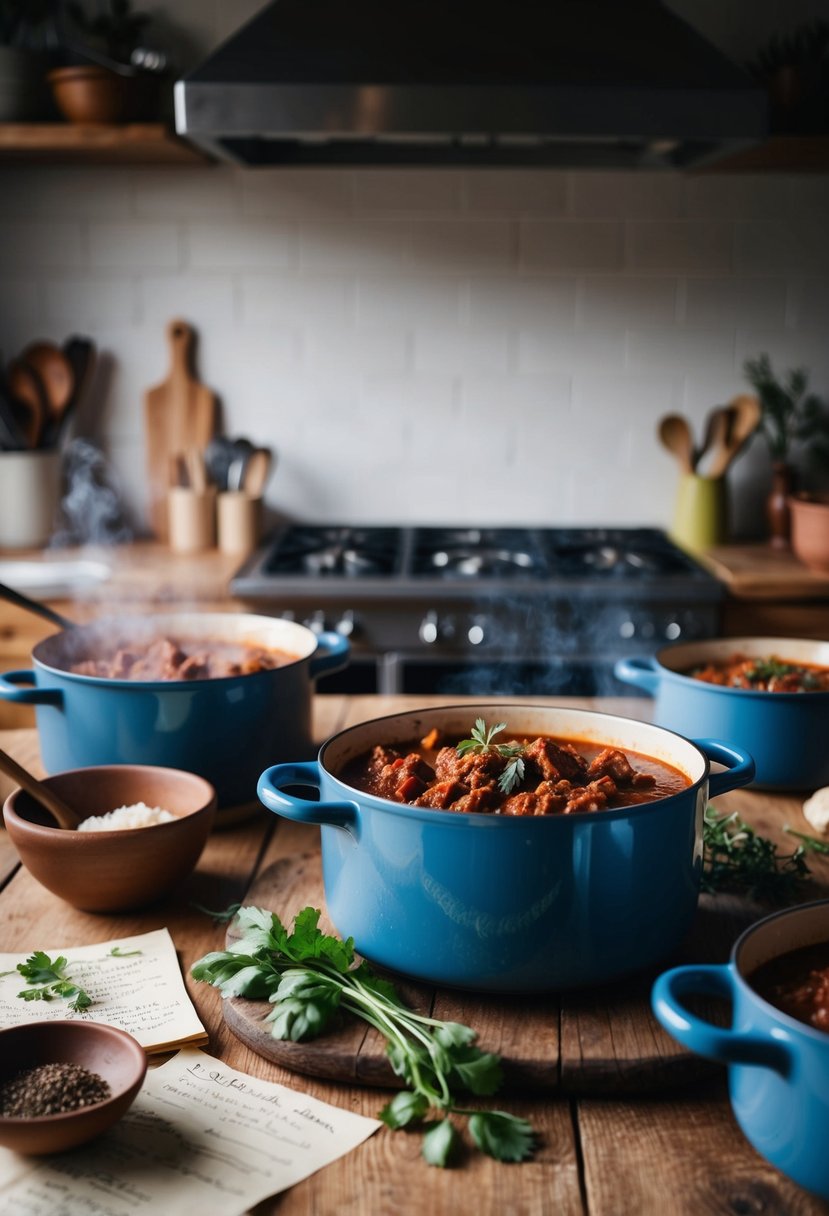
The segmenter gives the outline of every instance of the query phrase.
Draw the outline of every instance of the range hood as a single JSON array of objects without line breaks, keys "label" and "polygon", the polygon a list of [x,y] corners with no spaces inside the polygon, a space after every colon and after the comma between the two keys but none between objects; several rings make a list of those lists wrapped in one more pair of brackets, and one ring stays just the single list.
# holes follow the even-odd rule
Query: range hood
[{"label": "range hood", "polygon": [[759,141],[767,132],[767,97],[741,70],[657,0],[475,0],[274,0],[175,86],[176,130],[217,157],[248,166],[300,165],[527,165],[563,167],[691,168]]}]

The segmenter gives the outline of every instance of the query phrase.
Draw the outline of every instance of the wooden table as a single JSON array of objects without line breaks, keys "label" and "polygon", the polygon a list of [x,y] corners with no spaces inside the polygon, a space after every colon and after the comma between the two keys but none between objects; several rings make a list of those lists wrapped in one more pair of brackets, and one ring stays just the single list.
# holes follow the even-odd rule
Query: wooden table
[{"label": "wooden table", "polygon": [[[472,1153],[454,1169],[438,1170],[420,1159],[420,1137],[382,1129],[355,1151],[284,1194],[257,1206],[257,1216],[279,1211],[280,1216],[325,1216],[329,1213],[378,1216],[388,1213],[485,1213],[620,1216],[744,1213],[826,1216],[829,1206],[809,1196],[770,1166],[748,1145],[731,1115],[723,1073],[702,1070],[698,1081],[681,1089],[630,1097],[564,1095],[499,1097],[498,1105],[528,1118],[541,1137],[535,1157],[529,1163],[507,1166]],[[240,1070],[309,1092],[323,1100],[371,1116],[388,1100],[388,1092],[318,1080],[284,1070],[248,1050],[225,1026],[218,992],[189,978],[191,964],[209,950],[221,948],[225,932],[191,905],[221,909],[244,898],[257,876],[276,861],[316,847],[318,832],[263,813],[214,833],[190,882],[169,903],[144,913],[109,916],[76,912],[44,890],[20,866],[4,832],[0,839],[0,950],[24,952],[50,944],[79,945],[168,926],[177,947],[188,989],[210,1037],[209,1051]],[[784,841],[783,824],[808,829],[800,813],[802,798],[736,791],[718,800],[717,808],[734,810],[764,833]],[[320,740],[343,726],[400,709],[423,706],[424,698],[316,697],[315,730]],[[26,729],[0,731],[0,746],[40,772],[36,733]],[[594,701],[573,698],[573,706],[605,709],[647,719],[651,702],[642,699]],[[804,899],[829,896],[829,863],[810,859],[814,879]],[[610,1024],[603,1030],[609,1041],[624,1029]],[[438,703],[461,698],[433,698]]]}]

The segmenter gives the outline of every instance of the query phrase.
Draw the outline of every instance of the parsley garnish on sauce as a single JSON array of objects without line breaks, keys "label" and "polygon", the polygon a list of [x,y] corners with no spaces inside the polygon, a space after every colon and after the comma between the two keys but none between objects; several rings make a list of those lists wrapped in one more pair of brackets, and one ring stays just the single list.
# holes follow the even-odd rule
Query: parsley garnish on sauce
[{"label": "parsley garnish on sauce", "polygon": [[508,761],[498,780],[498,786],[504,794],[510,794],[524,778],[525,768],[523,757],[524,745],[516,742],[506,743],[493,743],[494,736],[506,728],[506,723],[502,722],[488,728],[483,718],[477,718],[471,732],[471,738],[463,740],[457,744],[456,751],[461,756],[468,754],[483,755],[496,755]]}]

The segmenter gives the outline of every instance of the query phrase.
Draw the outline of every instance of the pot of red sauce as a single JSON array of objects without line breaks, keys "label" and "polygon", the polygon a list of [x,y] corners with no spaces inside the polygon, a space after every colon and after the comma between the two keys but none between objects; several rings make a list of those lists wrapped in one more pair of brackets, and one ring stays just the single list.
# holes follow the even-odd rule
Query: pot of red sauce
[{"label": "pot of red sauce", "polygon": [[257,775],[277,754],[286,758],[313,754],[310,705],[316,677],[346,666],[350,643],[335,632],[318,635],[296,623],[254,614],[171,613],[101,621],[64,630],[40,641],[33,650],[33,669],[7,672],[0,677],[0,696],[11,702],[35,705],[42,761],[48,774],[92,765],[141,764],[184,769],[206,778],[216,789],[220,808],[246,806],[255,800]]},{"label": "pot of red sauce", "polygon": [[[734,1115],[747,1138],[764,1157],[800,1185],[829,1201],[829,1156],[826,1151],[826,1131],[829,1126],[829,901],[821,901],[782,911],[755,923],[737,940],[727,965],[678,967],[661,975],[654,986],[652,1000],[655,1014],[665,1028],[690,1050],[728,1065],[730,1099]],[[725,1030],[701,1019],[687,1009],[687,998],[702,994],[725,998],[733,1004],[731,1027]]]},{"label": "pot of red sauce", "polygon": [[[679,944],[695,913],[701,872],[703,812],[709,798],[751,781],[754,763],[745,752],[713,740],[695,743],[651,724],[584,710],[509,703],[428,708],[378,719],[342,731],[323,744],[316,762],[279,764],[262,773],[257,790],[266,807],[287,818],[320,825],[325,899],[333,923],[371,961],[424,981],[485,991],[530,992],[603,982],[663,960]],[[560,801],[563,787],[550,779],[548,800],[487,807],[463,792],[473,779],[459,780],[456,800],[410,785],[423,777],[405,757],[436,729],[451,754],[480,717],[490,726],[507,723],[498,741],[528,740],[523,781],[514,797],[540,784],[533,740],[546,735],[593,762],[603,751],[622,751],[635,772],[656,778],[653,786],[628,786],[620,803],[600,799],[600,777],[591,778],[597,789]],[[368,758],[376,747],[397,751],[404,757],[397,785],[375,787],[359,778]],[[295,786],[309,786],[315,801],[287,791]],[[420,749],[430,767],[437,765],[435,747]],[[710,773],[710,760],[725,764],[727,772]]]},{"label": "pot of red sauce", "polygon": [[615,665],[616,678],[639,687],[655,698],[653,718],[656,723],[690,737],[705,735],[729,740],[750,752],[756,761],[756,786],[771,789],[814,789],[829,784],[829,750],[826,740],[829,717],[829,642],[806,639],[755,637],[734,637],[665,646],[653,656],[624,658]]}]

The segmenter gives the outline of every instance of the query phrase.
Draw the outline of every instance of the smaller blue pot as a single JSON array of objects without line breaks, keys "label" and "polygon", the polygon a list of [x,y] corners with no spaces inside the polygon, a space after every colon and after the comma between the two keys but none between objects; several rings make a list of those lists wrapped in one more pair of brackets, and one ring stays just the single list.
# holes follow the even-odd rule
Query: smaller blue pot
[{"label": "smaller blue pot", "polygon": [[[732,1110],[744,1134],[760,1154],[800,1185],[829,1201],[829,1154],[826,1147],[829,1124],[829,1035],[786,1015],[763,999],[745,979],[759,966],[795,949],[829,941],[829,900],[783,911],[757,922],[737,940],[728,965],[678,967],[660,976],[653,987],[652,1004],[656,1016],[666,1030],[691,1051],[728,1065]],[[729,999],[733,1007],[731,1029],[721,1029],[696,1017],[684,1006],[687,996],[704,994]]]},{"label": "smaller blue pot", "polygon": [[[589,711],[508,703],[431,708],[399,714],[351,727],[324,743],[316,763],[278,764],[261,774],[258,796],[270,810],[296,821],[320,825],[326,906],[340,934],[353,937],[359,951],[372,961],[412,977],[442,985],[501,992],[543,991],[604,982],[662,961],[682,941],[696,910],[702,862],[702,817],[708,799],[751,781],[754,763],[746,753],[713,740],[694,743],[649,724]],[[435,726],[448,738],[464,738],[477,717],[507,723],[508,731],[523,735],[545,734],[615,746],[666,761],[687,774],[691,784],[673,796],[637,806],[586,813],[532,817],[456,813],[400,804],[355,790],[337,776],[347,762],[377,744],[391,746],[422,737]],[[294,786],[309,786],[319,797],[313,801],[287,792]],[[726,772],[710,773],[710,759],[726,765]]]},{"label": "smaller blue pot", "polygon": [[[0,677],[0,699],[35,706],[42,762],[48,774],[96,765],[139,764],[181,769],[201,775],[216,788],[219,808],[243,806],[255,801],[257,776],[278,753],[283,757],[312,756],[311,707],[314,679],[348,663],[349,641],[334,632],[318,636],[300,624],[253,614],[169,613],[129,619],[102,621],[56,633],[39,642],[33,650],[34,669],[7,672]],[[247,642],[283,650],[297,657],[283,666],[245,675],[190,681],[141,681],[82,675],[68,670],[77,657],[89,654],[94,639],[102,654],[109,653],[113,636],[129,638],[135,645],[162,636],[200,639],[204,642]]]},{"label": "smaller blue pot", "polygon": [[723,687],[704,682],[685,674],[694,667],[740,653],[754,658],[776,655],[783,659],[829,666],[829,642],[798,639],[736,637],[665,646],[652,657],[632,657],[618,660],[613,671],[619,680],[634,685],[655,697],[653,720],[661,726],[689,737],[705,736],[726,739],[751,753],[756,763],[755,786],[770,789],[814,789],[829,784],[829,747],[826,740],[829,721],[829,692],[782,693]]}]

